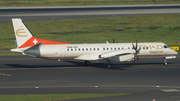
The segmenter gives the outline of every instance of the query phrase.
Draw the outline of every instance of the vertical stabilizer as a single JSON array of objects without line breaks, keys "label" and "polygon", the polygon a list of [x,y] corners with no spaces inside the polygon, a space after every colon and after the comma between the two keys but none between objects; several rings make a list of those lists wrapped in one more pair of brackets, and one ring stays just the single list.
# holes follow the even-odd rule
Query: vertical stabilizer
[{"label": "vertical stabilizer", "polygon": [[27,41],[33,36],[31,33],[22,21],[21,19],[17,18],[13,19],[12,20],[13,25],[16,38],[18,48],[19,47],[22,45]]}]

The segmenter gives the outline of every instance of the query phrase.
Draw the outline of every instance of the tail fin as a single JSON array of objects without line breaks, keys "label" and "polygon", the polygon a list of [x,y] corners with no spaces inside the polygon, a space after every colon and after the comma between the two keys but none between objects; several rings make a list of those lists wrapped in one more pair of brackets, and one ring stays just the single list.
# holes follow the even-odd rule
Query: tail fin
[{"label": "tail fin", "polygon": [[32,37],[34,36],[31,34],[31,33],[22,21],[21,19],[17,18],[16,19],[12,19],[12,21],[13,25],[16,38],[17,42],[17,46],[20,47],[21,46]]},{"label": "tail fin", "polygon": [[31,47],[39,43],[44,43],[44,45],[60,44],[69,44],[71,43],[59,42],[52,41],[36,38],[34,37],[22,21],[21,19],[17,18],[16,19],[12,19],[12,21],[13,25],[16,38],[18,48],[22,48]]}]

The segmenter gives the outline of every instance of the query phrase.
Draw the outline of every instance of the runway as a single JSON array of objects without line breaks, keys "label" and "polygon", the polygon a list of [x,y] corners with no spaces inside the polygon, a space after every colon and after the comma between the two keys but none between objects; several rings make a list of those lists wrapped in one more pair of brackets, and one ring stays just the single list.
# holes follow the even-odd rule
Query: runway
[{"label": "runway", "polygon": [[180,5],[178,4],[174,4],[168,5],[165,4],[161,5],[130,5],[104,6],[78,6],[58,7],[11,7],[5,8],[7,7],[1,7],[0,10],[0,24],[11,23],[11,19],[14,18],[19,18],[23,19],[24,22],[31,21],[37,21],[54,20],[73,19],[83,18],[102,17],[124,16],[138,15],[157,14],[173,14],[180,13]]},{"label": "runway", "polygon": [[[179,65],[180,55],[178,55],[176,59],[168,60],[168,66],[163,66],[163,59],[159,58],[151,59],[153,58],[141,58],[139,62],[138,60],[135,65],[131,62],[125,63],[113,63],[113,69],[108,69],[104,68],[104,62],[98,62],[100,63],[93,62],[91,66],[84,66],[83,61],[68,60],[64,60],[59,62],[56,60],[47,60],[36,58],[29,57],[25,56],[8,56],[0,57],[0,76],[1,80],[0,85],[1,95],[14,94],[59,94],[88,93],[132,93],[132,95],[120,97],[95,98],[91,99],[86,99],[86,101],[92,100],[97,101],[101,100],[106,101],[117,101],[121,100],[126,101],[151,101],[154,97],[160,101],[176,101],[180,100],[179,93],[180,95],[180,79],[179,81],[180,74],[180,70]],[[93,87],[97,83],[98,88]],[[156,88],[157,84],[159,84],[160,88]],[[34,88],[38,84],[39,89]],[[72,101],[82,101],[78,99]],[[84,101],[85,99],[81,100]]]}]

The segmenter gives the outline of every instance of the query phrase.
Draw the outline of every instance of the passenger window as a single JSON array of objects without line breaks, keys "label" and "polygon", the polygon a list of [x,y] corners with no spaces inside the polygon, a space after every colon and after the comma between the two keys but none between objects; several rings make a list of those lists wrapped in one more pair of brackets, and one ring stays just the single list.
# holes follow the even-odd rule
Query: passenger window
[{"label": "passenger window", "polygon": [[82,51],[84,51],[84,48],[82,48]]},{"label": "passenger window", "polygon": [[116,50],[116,48],[113,49]]},{"label": "passenger window", "polygon": [[109,50],[109,48],[106,49]]},{"label": "passenger window", "polygon": [[66,50],[69,51],[69,49]]},{"label": "passenger window", "polygon": [[105,50],[105,48],[102,49]]},{"label": "passenger window", "polygon": [[90,52],[92,50],[90,47]]},{"label": "passenger window", "polygon": [[80,47],[79,50],[80,52]]},{"label": "passenger window", "polygon": [[95,52],[95,47],[94,50]]},{"label": "passenger window", "polygon": [[76,47],[75,50],[76,51],[77,51]]},{"label": "passenger window", "polygon": [[113,48],[110,49],[113,50]]},{"label": "passenger window", "polygon": [[99,48],[96,49],[99,51]]},{"label": "passenger window", "polygon": [[86,48],[86,51],[88,51],[88,48]]},{"label": "passenger window", "polygon": [[73,49],[70,50],[73,51]]},{"label": "passenger window", "polygon": [[123,46],[122,49],[124,49]]},{"label": "passenger window", "polygon": [[119,50],[120,50],[119,46],[118,49]]}]

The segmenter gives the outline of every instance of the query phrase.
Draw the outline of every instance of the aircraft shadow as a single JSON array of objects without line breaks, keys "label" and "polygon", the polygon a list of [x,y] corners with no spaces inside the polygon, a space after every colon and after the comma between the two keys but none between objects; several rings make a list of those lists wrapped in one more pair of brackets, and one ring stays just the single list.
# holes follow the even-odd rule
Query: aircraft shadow
[{"label": "aircraft shadow", "polygon": [[[69,62],[65,64],[47,65],[43,65],[37,64],[39,65],[33,64],[35,65],[29,64],[25,65],[19,64],[5,64],[6,66],[10,66],[7,68],[54,68],[58,67],[56,68],[61,67],[73,67],[71,68],[75,67],[73,68],[79,67],[89,67],[102,68],[106,69],[104,64],[106,63],[104,62],[97,63],[95,62],[90,65],[92,66],[85,66],[84,63],[85,62],[79,61],[63,61],[65,62]],[[112,68],[110,69],[122,70],[126,70],[131,67],[134,67],[135,68],[139,66],[152,66],[159,65],[163,65],[163,63],[134,63],[136,64],[130,63],[112,63]],[[168,63],[168,65],[174,64],[172,63]]]}]

